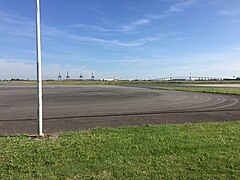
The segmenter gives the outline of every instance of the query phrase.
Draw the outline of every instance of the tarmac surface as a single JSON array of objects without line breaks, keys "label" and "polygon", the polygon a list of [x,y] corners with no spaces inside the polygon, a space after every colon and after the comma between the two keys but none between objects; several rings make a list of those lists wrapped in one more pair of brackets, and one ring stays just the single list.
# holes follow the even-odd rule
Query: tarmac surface
[{"label": "tarmac surface", "polygon": [[[118,127],[130,125],[158,124],[179,123],[211,122],[220,121],[231,121],[240,120],[240,96],[236,95],[228,95],[204,93],[176,91],[163,91],[157,90],[144,86],[124,86],[102,85],[45,85],[43,91],[43,102],[44,132],[49,134],[63,131],[89,129],[99,127]],[[37,134],[37,95],[36,86],[32,85],[0,84],[0,134],[17,134],[21,133],[32,134]]]}]

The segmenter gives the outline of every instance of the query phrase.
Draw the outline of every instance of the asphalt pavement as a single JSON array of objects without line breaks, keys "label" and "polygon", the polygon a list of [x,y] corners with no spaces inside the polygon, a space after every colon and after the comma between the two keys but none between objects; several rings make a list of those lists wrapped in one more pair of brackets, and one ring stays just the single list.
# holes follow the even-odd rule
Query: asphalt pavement
[{"label": "asphalt pavement", "polygon": [[[149,87],[129,86],[97,85],[45,85],[43,89],[43,106],[44,128],[44,133],[55,133],[63,131],[89,129],[99,127],[118,127],[130,125],[158,124],[177,123],[185,123],[227,121],[240,120],[240,96],[234,95],[229,95],[202,93],[175,91],[163,91],[147,88]],[[0,134],[17,134],[22,133],[33,134],[37,134],[37,95],[36,86],[32,85],[0,84]]]}]

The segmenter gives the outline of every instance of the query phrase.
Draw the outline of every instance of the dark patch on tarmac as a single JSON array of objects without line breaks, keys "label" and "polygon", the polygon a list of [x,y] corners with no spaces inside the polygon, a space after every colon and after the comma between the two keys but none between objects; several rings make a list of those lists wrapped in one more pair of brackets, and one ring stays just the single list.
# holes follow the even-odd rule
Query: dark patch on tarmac
[{"label": "dark patch on tarmac", "polygon": [[[189,123],[206,122],[215,122],[240,120],[240,96],[236,95],[229,95],[202,93],[175,91],[162,91],[151,89],[145,86],[131,87],[104,85],[48,85],[44,87],[43,103],[44,105],[44,133],[55,133],[65,131],[88,129],[99,127],[112,127],[131,126],[149,124]],[[32,134],[36,134],[37,130],[37,100],[36,87],[32,85],[12,85],[0,84],[0,134],[17,134],[21,133]]]}]

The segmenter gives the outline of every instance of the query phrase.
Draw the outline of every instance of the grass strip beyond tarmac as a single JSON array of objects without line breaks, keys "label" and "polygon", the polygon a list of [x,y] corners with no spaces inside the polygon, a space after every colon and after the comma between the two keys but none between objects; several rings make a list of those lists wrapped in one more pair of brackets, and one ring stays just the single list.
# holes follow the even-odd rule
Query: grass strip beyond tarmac
[{"label": "grass strip beyond tarmac", "polygon": [[[87,80],[60,80],[62,81],[54,80],[45,80],[44,79],[43,84],[47,84],[54,85],[54,84],[59,85],[77,85],[92,84],[107,85],[111,85],[134,84],[240,84],[240,81],[238,80],[226,81],[161,81],[143,80],[137,80],[129,81],[125,80],[111,81],[103,81],[93,80],[95,81]],[[4,80],[6,81],[0,81],[0,84],[37,84],[37,82],[33,80],[27,81],[10,81]]]},{"label": "grass strip beyond tarmac", "polygon": [[195,87],[197,88],[193,87],[158,87],[160,88],[155,88],[153,89],[166,90],[183,91],[199,92],[208,93],[212,93],[229,94],[234,94],[239,95],[240,93],[240,89],[238,88],[205,88],[199,87],[201,88]]},{"label": "grass strip beyond tarmac", "polygon": [[240,122],[227,122],[223,123],[211,123],[155,126],[129,127],[114,129],[95,129],[87,131],[71,132],[61,133],[58,138],[48,138],[40,140],[29,139],[27,136],[4,136],[0,137],[0,179],[105,179],[176,179],[180,178],[185,179],[236,179],[240,178]]}]

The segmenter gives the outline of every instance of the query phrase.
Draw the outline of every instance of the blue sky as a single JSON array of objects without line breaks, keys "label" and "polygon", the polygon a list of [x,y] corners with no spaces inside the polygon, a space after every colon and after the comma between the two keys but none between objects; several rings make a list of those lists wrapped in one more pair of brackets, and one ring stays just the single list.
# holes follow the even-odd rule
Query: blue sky
[{"label": "blue sky", "polygon": [[[71,78],[78,78],[81,72],[87,79],[93,71],[97,78],[111,78],[132,79],[136,78],[145,79],[170,76],[188,76],[191,72],[193,76],[204,76],[225,77],[240,76],[240,0],[234,0],[123,0],[119,1],[107,0],[90,0],[86,1],[80,0],[40,0],[41,6],[41,28],[43,75],[43,79],[56,79],[60,71],[63,77],[69,71]],[[0,0],[0,79],[19,78],[36,79],[35,29],[35,0]]]}]

